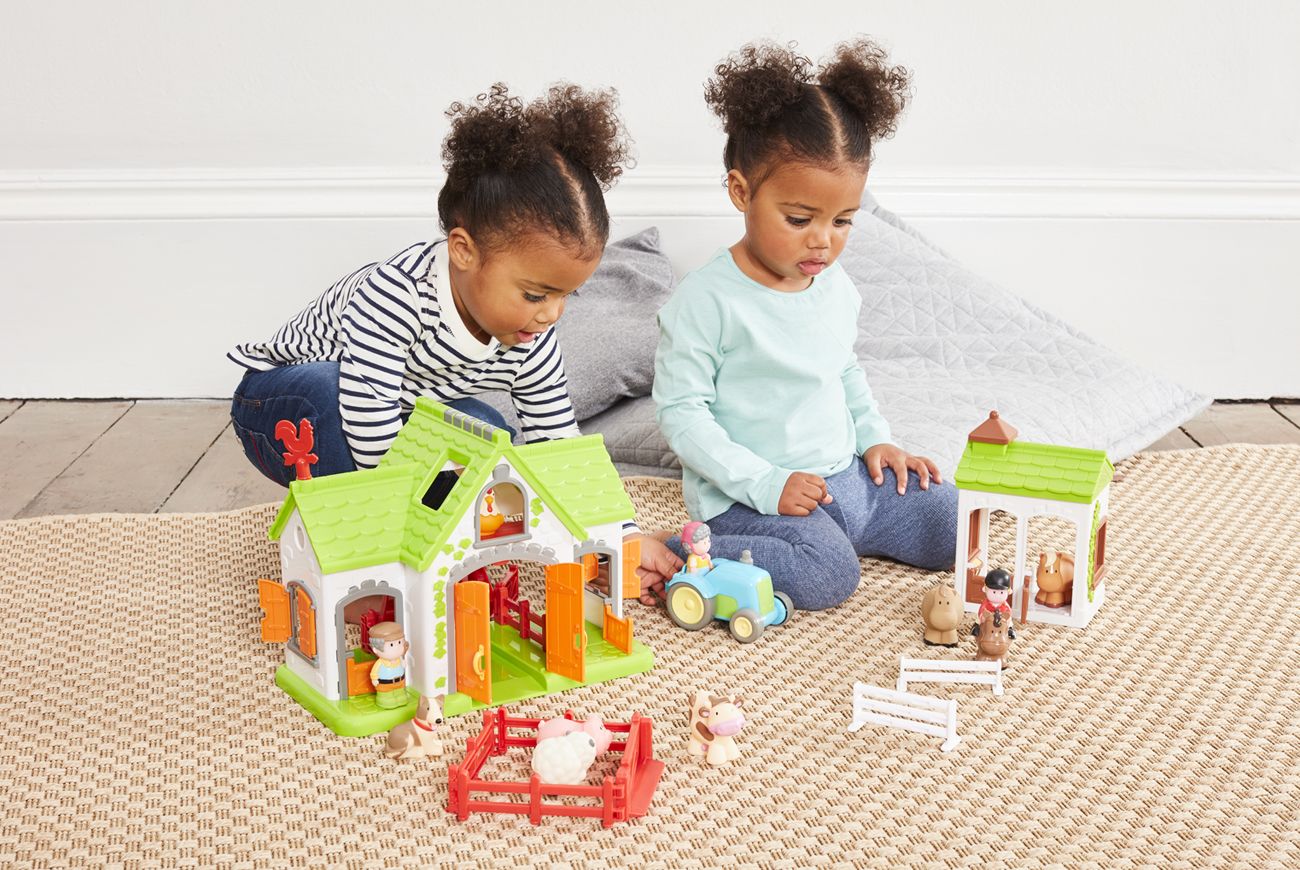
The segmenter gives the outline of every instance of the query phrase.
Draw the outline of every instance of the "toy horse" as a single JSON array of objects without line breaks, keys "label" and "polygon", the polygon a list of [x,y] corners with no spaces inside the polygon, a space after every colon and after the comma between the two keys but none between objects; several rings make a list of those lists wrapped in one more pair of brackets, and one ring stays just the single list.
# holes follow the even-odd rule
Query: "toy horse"
[{"label": "toy horse", "polygon": [[1010,646],[1010,621],[997,611],[986,614],[981,620],[980,630],[977,636],[977,653],[974,660],[981,661],[1002,660],[1004,670]]},{"label": "toy horse", "polygon": [[1075,565],[1073,557],[1055,550],[1049,550],[1039,554],[1039,560],[1036,576],[1036,584],[1039,590],[1034,599],[1037,604],[1048,607],[1057,608],[1066,607],[1071,604]]},{"label": "toy horse", "polygon": [[964,613],[963,603],[952,585],[941,583],[928,590],[923,597],[921,607],[921,615],[925,628],[923,642],[929,646],[958,647],[957,629]]}]

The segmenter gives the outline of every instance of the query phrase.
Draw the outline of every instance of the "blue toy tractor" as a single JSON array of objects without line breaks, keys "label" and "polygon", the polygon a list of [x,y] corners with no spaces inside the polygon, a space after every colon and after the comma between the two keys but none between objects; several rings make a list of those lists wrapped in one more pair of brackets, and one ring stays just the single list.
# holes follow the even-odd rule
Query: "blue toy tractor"
[{"label": "blue toy tractor", "polygon": [[699,630],[715,619],[726,620],[733,639],[742,643],[751,643],[761,636],[766,626],[784,624],[795,611],[790,598],[781,592],[774,592],[770,575],[764,570],[754,565],[748,550],[742,553],[741,560],[713,559],[713,568],[691,572],[684,568],[670,579],[667,589],[667,610],[673,621],[682,628],[692,631]]}]

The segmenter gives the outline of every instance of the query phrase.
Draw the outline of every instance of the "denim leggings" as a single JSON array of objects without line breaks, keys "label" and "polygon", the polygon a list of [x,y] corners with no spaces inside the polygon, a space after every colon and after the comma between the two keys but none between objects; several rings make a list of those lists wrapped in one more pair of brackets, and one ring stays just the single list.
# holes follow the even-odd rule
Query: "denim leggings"
[{"label": "denim leggings", "polygon": [[[737,559],[745,548],[751,551],[755,564],[769,571],[775,588],[790,596],[797,609],[820,610],[840,604],[854,592],[860,580],[859,556],[881,556],[933,571],[951,569],[955,552],[957,491],[949,481],[921,491],[916,473],[909,472],[906,494],[899,496],[894,471],[885,467],[881,486],[874,485],[860,456],[848,468],[825,479],[833,502],[819,507],[806,517],[765,515],[739,503],[706,522],[711,529],[711,556]],[[669,548],[685,558],[678,535],[668,541]]]},{"label": "denim leggings", "polygon": [[[356,470],[341,422],[339,406],[339,364],[335,362],[311,362],[246,373],[234,393],[231,410],[233,428],[249,461],[266,477],[284,486],[297,477],[295,467],[284,464],[284,446],[276,439],[274,430],[278,421],[288,419],[296,425],[304,418],[310,421],[314,431],[314,452],[319,460],[310,467],[314,477]],[[498,411],[480,400],[466,398],[446,403],[451,407],[515,434]]]}]

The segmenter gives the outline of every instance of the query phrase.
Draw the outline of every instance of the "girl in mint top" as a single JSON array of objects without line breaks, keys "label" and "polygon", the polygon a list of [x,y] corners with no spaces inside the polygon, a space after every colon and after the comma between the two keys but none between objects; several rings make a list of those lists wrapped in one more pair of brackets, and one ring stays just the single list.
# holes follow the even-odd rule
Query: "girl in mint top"
[{"label": "girl in mint top", "polygon": [[[745,220],[745,237],[684,279],[659,315],[661,331],[654,388],[660,426],[683,466],[684,493],[691,518],[710,524],[713,555],[735,559],[745,548],[801,610],[835,606],[854,592],[860,575],[859,555],[884,556],[935,571],[951,567],[955,546],[956,492],[930,460],[896,447],[853,350],[862,296],[837,262],[863,195],[873,140],[891,133],[906,96],[907,71],[887,65],[883,51],[867,40],[843,44],[819,69],[788,47],[750,44],[720,64],[706,88],[706,101],[725,122],[728,195]],[[668,546],[683,552],[675,537]]]}]

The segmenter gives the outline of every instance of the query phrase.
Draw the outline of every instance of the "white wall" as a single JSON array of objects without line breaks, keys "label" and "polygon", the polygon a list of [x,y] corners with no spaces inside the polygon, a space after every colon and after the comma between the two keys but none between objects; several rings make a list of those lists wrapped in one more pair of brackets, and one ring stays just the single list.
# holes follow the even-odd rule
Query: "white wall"
[{"label": "white wall", "polygon": [[971,265],[1120,350],[1195,388],[1222,397],[1299,395],[1300,177],[1300,6],[1292,3],[1044,3],[825,2],[812,7],[771,0],[721,6],[566,4],[311,3],[10,2],[0,34],[0,256],[6,275],[0,335],[0,396],[224,395],[239,373],[221,355],[236,340],[263,336],[340,273],[433,233],[437,159],[445,105],[502,78],[528,96],[556,78],[618,86],[640,162],[610,201],[623,229],[659,222],[681,269],[736,232],[717,185],[722,138],[700,99],[702,81],[720,56],[755,35],[797,40],[813,54],[856,32],[873,32],[914,72],[916,97],[897,137],[883,146],[871,182],[878,196]]}]

